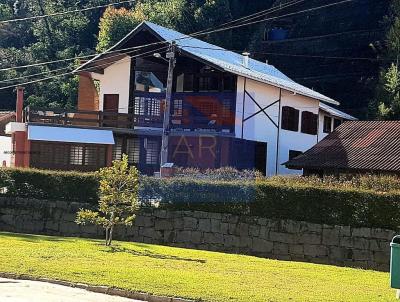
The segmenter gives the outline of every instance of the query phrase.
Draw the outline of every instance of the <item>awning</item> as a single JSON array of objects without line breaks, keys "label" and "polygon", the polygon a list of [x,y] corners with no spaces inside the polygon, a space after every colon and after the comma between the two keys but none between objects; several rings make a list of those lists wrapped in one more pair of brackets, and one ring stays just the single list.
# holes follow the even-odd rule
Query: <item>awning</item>
[{"label": "awning", "polygon": [[113,132],[109,130],[87,129],[84,128],[66,127],[38,126],[36,125],[28,125],[28,140],[35,141],[65,142],[71,143],[90,144],[103,144],[112,145],[116,142],[114,142]]}]

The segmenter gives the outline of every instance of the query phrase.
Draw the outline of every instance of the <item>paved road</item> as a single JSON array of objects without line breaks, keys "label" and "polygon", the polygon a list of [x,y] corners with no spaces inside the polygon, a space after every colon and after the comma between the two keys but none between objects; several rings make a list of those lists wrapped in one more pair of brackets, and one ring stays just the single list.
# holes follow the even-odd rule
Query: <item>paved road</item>
[{"label": "paved road", "polygon": [[3,302],[144,302],[140,301],[97,293],[94,293],[81,289],[35,281],[15,280],[0,278],[0,301]]}]

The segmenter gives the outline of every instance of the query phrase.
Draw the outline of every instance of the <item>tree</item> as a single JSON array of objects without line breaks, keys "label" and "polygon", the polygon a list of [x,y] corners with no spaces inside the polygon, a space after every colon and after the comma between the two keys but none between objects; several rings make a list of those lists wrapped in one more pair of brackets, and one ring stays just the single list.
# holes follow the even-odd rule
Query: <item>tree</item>
[{"label": "tree", "polygon": [[181,31],[185,31],[185,27],[192,23],[192,19],[188,19],[190,14],[186,13],[187,8],[185,5],[187,0],[168,0],[164,1],[146,0],[148,1],[138,2],[135,7],[130,10],[123,8],[119,9],[111,8],[107,9],[100,21],[99,28],[100,28],[98,42],[96,49],[98,52],[106,50],[115,44],[142,22],[146,20]]},{"label": "tree", "polygon": [[123,155],[122,160],[114,161],[112,167],[101,168],[98,175],[100,181],[99,190],[100,197],[99,202],[98,211],[94,211],[86,209],[82,209],[77,213],[76,224],[84,225],[88,223],[98,225],[104,228],[105,232],[105,245],[109,247],[112,243],[114,227],[118,225],[123,225],[127,226],[131,225],[139,208],[138,197],[138,179],[139,173],[135,167],[128,167],[128,155]]},{"label": "tree", "polygon": [[370,102],[370,117],[373,118],[385,120],[400,120],[400,73],[399,69],[400,57],[400,0],[393,0],[391,7],[390,14],[386,16],[387,30],[385,42],[386,48],[381,59],[389,63],[383,67],[380,73],[379,81],[377,86],[375,99]]}]

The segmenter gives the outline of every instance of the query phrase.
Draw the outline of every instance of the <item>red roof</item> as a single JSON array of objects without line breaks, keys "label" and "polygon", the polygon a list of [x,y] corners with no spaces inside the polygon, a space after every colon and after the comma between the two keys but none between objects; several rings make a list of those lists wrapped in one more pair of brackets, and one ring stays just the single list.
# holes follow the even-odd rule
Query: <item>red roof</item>
[{"label": "red roof", "polygon": [[343,170],[400,172],[400,121],[350,121],[344,123],[315,146],[301,155],[284,164],[292,168],[300,168],[325,170]]},{"label": "red roof", "polygon": [[0,135],[4,135],[5,125],[10,122],[15,120],[15,112],[9,111],[0,111]]}]

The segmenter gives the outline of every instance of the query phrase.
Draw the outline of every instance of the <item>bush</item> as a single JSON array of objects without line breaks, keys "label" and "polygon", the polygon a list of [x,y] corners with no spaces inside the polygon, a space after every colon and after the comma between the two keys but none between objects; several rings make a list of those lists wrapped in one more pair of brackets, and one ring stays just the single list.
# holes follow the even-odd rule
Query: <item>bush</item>
[{"label": "bush", "polygon": [[[277,219],[303,220],[311,222],[344,225],[389,228],[395,230],[399,229],[400,223],[400,179],[392,176],[362,176],[350,178],[332,178],[298,177],[242,178],[226,181],[231,177],[221,177],[195,178],[187,176],[163,179],[141,176],[139,184],[139,198],[142,203],[158,201],[161,207],[178,210],[196,210],[243,215],[249,215]],[[32,169],[0,169],[0,194],[17,197],[97,203],[99,182],[95,175],[88,173],[43,171]],[[221,175],[220,171],[212,175]]]},{"label": "bush", "polygon": [[98,197],[98,181],[93,173],[66,172],[56,171],[48,171],[32,169],[1,169],[0,178],[0,186],[4,184],[5,189],[3,193],[8,196],[55,200],[62,200],[80,202],[97,203]]},{"label": "bush", "polygon": [[319,223],[358,226],[388,228],[398,230],[400,225],[400,193],[394,185],[389,192],[383,192],[376,189],[376,183],[366,182],[360,179],[351,187],[348,182],[333,181],[325,182],[321,180],[313,179],[280,177],[280,178],[263,179],[255,181],[236,182],[193,180],[178,178],[163,180],[151,185],[152,192],[156,194],[161,200],[161,207],[176,210],[194,210],[248,215],[276,219],[287,219]]}]

